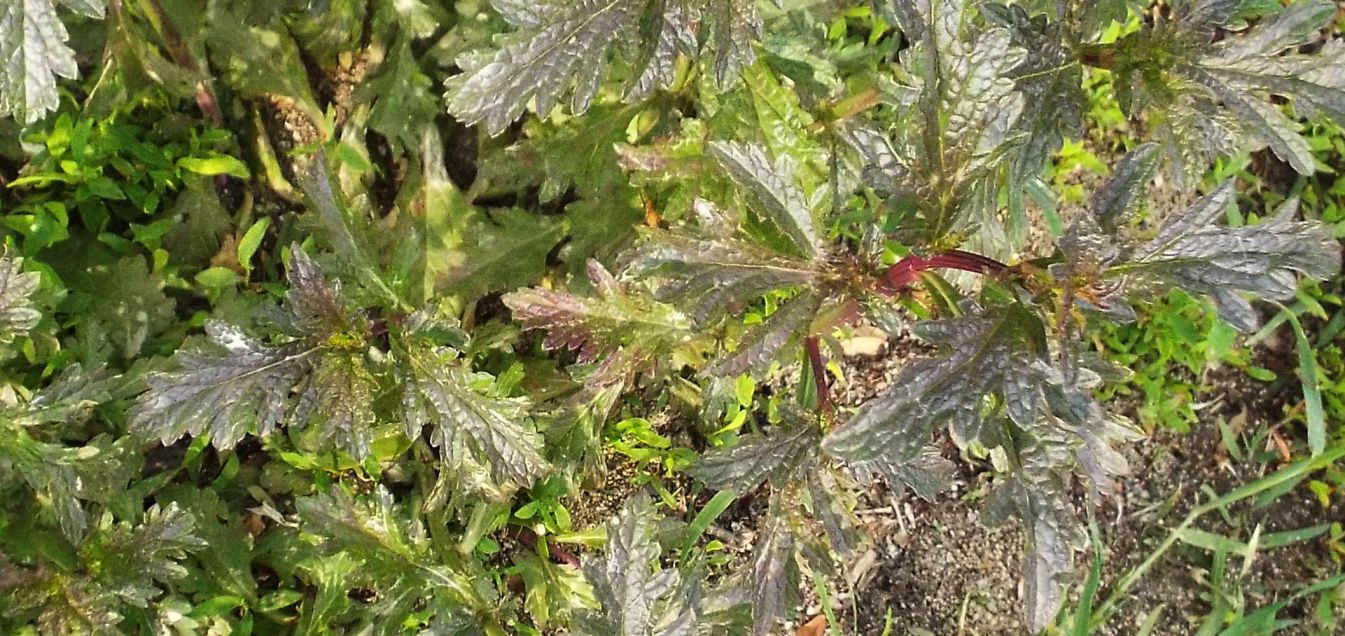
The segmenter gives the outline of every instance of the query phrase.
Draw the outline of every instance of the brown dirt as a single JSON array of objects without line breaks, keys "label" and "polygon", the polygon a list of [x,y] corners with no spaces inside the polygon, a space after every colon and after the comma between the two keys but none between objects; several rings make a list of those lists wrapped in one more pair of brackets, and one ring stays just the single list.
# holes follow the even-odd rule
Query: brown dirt
[{"label": "brown dirt", "polygon": [[[850,563],[851,581],[831,581],[831,604],[849,634],[880,634],[890,620],[893,634],[1022,634],[1020,567],[1024,537],[1016,524],[987,529],[979,520],[987,476],[960,462],[954,489],[929,504],[909,494],[895,496],[880,484],[865,492],[857,513],[873,541]],[[1133,473],[1123,482],[1122,494],[1097,509],[1104,550],[1103,588],[1099,598],[1107,598],[1109,584],[1148,556],[1195,504],[1259,478],[1278,467],[1272,448],[1250,449],[1245,462],[1233,461],[1212,421],[1186,436],[1158,433],[1128,449]],[[1128,595],[1129,601],[1100,634],[1131,634],[1150,609],[1165,606],[1153,634],[1193,634],[1210,611],[1208,585],[1213,556],[1202,550],[1179,543]],[[1241,591],[1248,611],[1270,604],[1338,571],[1324,543],[1310,541],[1260,553],[1243,578],[1229,589]],[[1258,524],[1263,535],[1345,518],[1340,503],[1325,511],[1307,489],[1301,487],[1263,507],[1234,506],[1227,519],[1213,512],[1196,523],[1196,528],[1247,541]],[[1244,440],[1270,424],[1277,409],[1244,409],[1243,404],[1265,404],[1264,385],[1249,385],[1238,372],[1217,373],[1199,400],[1213,404],[1206,415],[1229,417],[1242,426]],[[850,365],[851,384],[844,394],[856,404],[884,388],[906,358],[924,348],[904,336],[895,339],[887,356]],[[1280,618],[1310,618],[1315,597],[1294,603],[1280,613]],[[815,596],[811,595],[802,620],[821,612]],[[1090,556],[1079,553],[1077,581],[1082,582]],[[1312,633],[1308,624],[1277,633]],[[1240,557],[1229,559],[1230,573],[1243,568]]]}]

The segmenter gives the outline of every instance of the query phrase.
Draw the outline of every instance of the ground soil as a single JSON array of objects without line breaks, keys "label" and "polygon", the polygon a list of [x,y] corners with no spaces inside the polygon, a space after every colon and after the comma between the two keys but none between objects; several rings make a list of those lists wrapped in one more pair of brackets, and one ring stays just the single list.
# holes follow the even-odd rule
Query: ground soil
[{"label": "ground soil", "polygon": [[[961,461],[954,488],[930,503],[908,494],[895,495],[879,484],[864,492],[857,514],[872,539],[851,561],[848,580],[831,580],[830,604],[848,634],[880,634],[890,624],[892,634],[1023,634],[1020,568],[1024,536],[1016,523],[989,529],[981,523],[982,502],[989,476],[979,467]],[[1116,496],[1095,509],[1101,531],[1104,559],[1101,598],[1106,598],[1111,583],[1146,558],[1195,505],[1267,474],[1280,464],[1273,444],[1244,453],[1245,462],[1233,459],[1212,422],[1185,435],[1158,432],[1127,450],[1133,472]],[[1144,616],[1162,605],[1153,634],[1192,635],[1210,612],[1208,581],[1212,564],[1211,553],[1179,543],[1128,595],[1129,601],[1100,634],[1134,634]],[[1323,541],[1314,540],[1260,553],[1234,590],[1240,590],[1249,610],[1286,598],[1299,589],[1334,574],[1339,569]],[[1258,525],[1262,534],[1302,528],[1345,518],[1341,504],[1324,509],[1312,493],[1302,486],[1263,507],[1237,506],[1225,517],[1212,512],[1195,527],[1247,541]],[[1236,371],[1214,371],[1204,378],[1207,389],[1199,396],[1210,419],[1224,417],[1242,430],[1242,439],[1278,421],[1274,397]],[[840,389],[848,402],[857,403],[882,390],[909,356],[922,353],[919,343],[900,336],[881,357],[846,361],[851,384]],[[1310,619],[1315,597],[1291,605],[1278,615],[1284,619]],[[1311,634],[1314,623],[1309,620],[1276,633]],[[800,622],[822,612],[814,594]],[[1078,554],[1078,582],[1084,579],[1089,555]],[[1240,558],[1231,558],[1228,567],[1235,572],[1244,567]],[[1120,406],[1133,412],[1138,405]]]}]

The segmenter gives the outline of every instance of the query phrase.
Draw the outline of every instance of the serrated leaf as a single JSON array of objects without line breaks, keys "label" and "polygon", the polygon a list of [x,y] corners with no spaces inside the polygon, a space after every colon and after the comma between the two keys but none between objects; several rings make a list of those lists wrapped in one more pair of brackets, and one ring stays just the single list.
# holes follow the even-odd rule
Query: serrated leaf
[{"label": "serrated leaf", "polygon": [[781,305],[777,311],[749,329],[732,352],[726,352],[708,363],[701,371],[701,376],[734,376],[744,373],[755,375],[765,373],[778,356],[781,349],[796,336],[803,334],[816,317],[823,301],[816,293],[804,292]]},{"label": "serrated leaf", "polygon": [[207,48],[213,64],[229,82],[230,87],[241,96],[255,98],[286,98],[304,114],[312,125],[320,130],[325,121],[324,112],[313,95],[301,52],[288,27],[272,19],[261,23],[249,17],[246,7],[227,5],[211,5],[209,28],[205,30]]},{"label": "serrated leaf", "polygon": [[34,308],[31,298],[38,287],[41,278],[35,273],[22,271],[23,259],[9,254],[0,255],[0,344],[10,344],[16,338],[24,335],[37,324],[42,314]]},{"label": "serrated leaf", "polygon": [[156,504],[145,512],[144,523],[133,528],[123,524],[97,536],[82,552],[85,558],[98,563],[103,576],[100,580],[105,592],[115,595],[123,602],[142,608],[147,607],[160,592],[158,583],[169,583],[187,575],[187,570],[179,563],[187,554],[206,547],[206,543],[194,534],[196,521],[192,515],[173,504],[161,508]]},{"label": "serrated leaf", "polygon": [[[1345,46],[1331,40],[1311,55],[1291,50],[1316,40],[1321,29],[1329,25],[1336,5],[1325,0],[1295,2],[1243,32],[1212,40],[1213,26],[1223,24],[1237,13],[1231,2],[1198,3],[1169,25],[1144,28],[1119,42],[1118,92],[1123,104],[1133,111],[1145,107],[1153,114],[1161,134],[1167,133],[1165,147],[1179,174],[1189,176],[1204,168],[1208,158],[1253,144],[1268,148],[1300,174],[1311,174],[1317,166],[1296,122],[1266,99],[1272,95],[1287,98],[1299,115],[1327,117],[1345,124]],[[1170,64],[1171,74],[1140,70]]]},{"label": "serrated leaf", "polygon": [[1037,633],[1053,623],[1063,601],[1067,577],[1072,573],[1074,549],[1082,543],[1082,534],[1069,506],[1066,486],[1040,442],[1034,442],[1019,451],[1023,461],[1016,473],[994,491],[987,505],[990,523],[997,523],[1010,516],[1015,517],[1023,524],[1027,542],[1023,564],[1024,590],[1024,619],[1030,631]]},{"label": "serrated leaf", "polygon": [[847,461],[881,470],[916,463],[937,427],[946,424],[959,446],[976,443],[988,448],[1004,443],[993,413],[987,413],[987,399],[1002,398],[1007,415],[1020,420],[1035,418],[1036,396],[1032,377],[1024,377],[1043,353],[1036,331],[1042,328],[1037,317],[1017,306],[960,318],[922,324],[922,337],[949,346],[947,356],[911,362],[892,382],[892,390],[865,404],[853,418],[831,431],[822,444],[827,451]]},{"label": "serrated leaf", "polygon": [[253,540],[242,520],[213,489],[198,489],[189,484],[175,484],[156,494],[156,501],[163,505],[174,505],[191,514],[195,522],[193,533],[212,549],[196,552],[195,557],[200,562],[201,586],[252,600],[257,598],[257,583],[251,573]]},{"label": "serrated leaf", "polygon": [[[491,604],[493,594],[487,587],[474,584],[473,579],[484,574],[472,570],[470,565],[441,552],[431,552],[424,536],[417,537],[406,515],[386,489],[379,486],[369,498],[354,499],[344,488],[336,486],[321,494],[296,500],[295,507],[305,532],[321,537],[326,552],[354,556],[356,568],[340,567],[339,571],[368,582],[378,593],[377,604],[368,611],[369,628],[382,630],[389,625],[399,625],[413,613],[424,611],[440,620],[455,622],[463,621],[478,633],[483,626],[470,615]],[[350,579],[334,581],[333,589],[343,596],[350,590]]]},{"label": "serrated leaf", "polygon": [[1063,43],[1065,39],[1060,23],[1050,20],[1044,15],[1031,15],[1020,5],[985,4],[980,7],[981,13],[993,22],[1010,30],[1015,45],[1031,53],[1009,74],[1031,108],[1026,109],[1017,126],[1027,132],[1025,142],[1016,150],[1011,185],[1039,175],[1045,162],[1059,149],[1066,138],[1077,138],[1083,126],[1083,115],[1089,99],[1083,90],[1083,66],[1075,60],[1076,53]]},{"label": "serrated leaf", "polygon": [[490,292],[511,289],[536,281],[545,269],[547,255],[563,239],[565,224],[555,219],[516,209],[496,210],[488,217],[478,214],[463,230],[464,242],[459,250],[448,253],[439,277],[442,291],[473,299]]},{"label": "serrated leaf", "polygon": [[[69,36],[51,0],[15,0],[0,6],[0,84],[0,116],[12,116],[26,123],[35,122],[48,112],[56,110],[59,104],[56,77],[74,79],[79,75],[74,52],[66,43]],[[101,17],[101,2],[90,2],[74,7],[92,17]]]},{"label": "serrated leaf", "polygon": [[580,614],[579,633],[588,636],[669,636],[684,632],[676,617],[690,609],[686,597],[691,591],[677,570],[657,568],[661,550],[653,537],[655,513],[649,498],[642,494],[629,500],[607,525],[607,541],[603,558],[584,561],[583,570],[593,587],[601,611]]},{"label": "serrated leaf", "polygon": [[574,612],[584,609],[596,609],[597,602],[593,595],[591,587],[579,570],[552,563],[530,552],[524,552],[515,556],[515,567],[524,584],[526,592],[525,604],[528,614],[538,627],[544,629],[555,627],[559,624],[567,623]]},{"label": "serrated leaf", "polygon": [[544,118],[567,95],[572,114],[586,113],[601,86],[607,52],[623,43],[637,42],[633,80],[626,92],[627,99],[639,99],[673,80],[672,65],[677,54],[699,55],[695,32],[705,28],[714,34],[715,74],[722,86],[736,79],[738,72],[754,58],[753,43],[760,35],[760,20],[752,0],[665,0],[653,3],[642,0],[579,0],[573,3],[542,3],[523,9],[514,0],[498,3],[496,8],[523,31],[502,38],[502,47],[493,54],[465,56],[458,61],[465,74],[449,80],[449,111],[467,124],[483,123],[491,135],[499,134],[531,105]]},{"label": "serrated leaf", "polygon": [[1148,143],[1140,146],[1129,152],[1115,169],[1112,177],[1105,186],[1095,193],[1089,203],[1089,210],[1103,228],[1115,228],[1118,222],[1126,221],[1133,218],[1143,201],[1143,196],[1157,164],[1158,148],[1156,144]]},{"label": "serrated leaf", "polygon": [[594,362],[602,355],[624,345],[637,345],[646,348],[662,343],[675,343],[685,338],[690,327],[689,320],[676,308],[636,293],[631,293],[596,260],[588,260],[587,271],[597,297],[586,297],[540,288],[525,289],[505,295],[502,300],[526,329],[546,329],[548,348],[566,348],[580,352],[580,362]]},{"label": "serrated leaf", "polygon": [[224,449],[232,448],[254,425],[260,435],[266,435],[281,423],[290,406],[290,393],[309,371],[316,348],[297,346],[270,347],[225,323],[211,321],[206,324],[207,339],[188,346],[175,354],[178,371],[153,374],[146,378],[149,389],[130,412],[131,430],[137,435],[170,443],[185,434],[208,435],[215,446]]},{"label": "serrated leaf", "polygon": [[825,469],[808,474],[806,483],[814,517],[821,525],[830,543],[831,549],[843,560],[851,556],[860,544],[859,521],[853,511],[853,500],[854,484],[840,475],[838,471]]},{"label": "serrated leaf", "polygon": [[67,272],[65,262],[57,266],[71,292],[62,304],[61,311],[74,317],[70,321],[78,330],[81,353],[86,364],[104,361],[116,353],[128,360],[138,356],[146,342],[173,324],[175,303],[163,292],[167,282],[161,273],[151,271],[144,258],[137,255],[117,258],[109,251],[93,248],[83,250],[76,269]]},{"label": "serrated leaf", "polygon": [[719,162],[734,183],[760,205],[759,210],[765,218],[790,239],[794,248],[805,257],[817,257],[821,247],[812,212],[804,198],[803,194],[792,182],[793,167],[785,155],[773,165],[759,145],[716,141],[707,145],[708,154]]},{"label": "serrated leaf", "polygon": [[803,467],[815,460],[820,431],[816,426],[806,421],[794,421],[787,430],[773,430],[766,434],[746,435],[731,447],[714,449],[705,453],[688,472],[712,489],[731,490],[739,494],[747,494],[767,480],[779,488]]},{"label": "serrated leaf", "polygon": [[[414,55],[410,42],[400,38],[388,51],[387,57],[368,80],[356,89],[355,98],[361,102],[371,104],[367,127],[379,132],[397,145],[413,148],[418,142],[424,127],[431,123],[440,110],[440,102],[431,90],[433,82],[424,72]],[[404,3],[395,5],[400,8]]]},{"label": "serrated leaf", "polygon": [[231,448],[251,430],[264,437],[280,425],[321,427],[318,436],[360,459],[368,455],[375,383],[364,363],[364,332],[368,329],[350,313],[337,283],[327,281],[324,272],[297,246],[292,252],[282,326],[290,331],[291,340],[269,345],[231,325],[213,320],[206,323],[206,338],[197,340],[175,353],[176,370],[150,374],[146,379],[147,389],[129,413],[132,433],[169,443],[185,434],[207,435],[217,448]]},{"label": "serrated leaf", "polygon": [[576,115],[585,112],[596,94],[605,55],[609,46],[634,34],[646,3],[641,0],[582,0],[571,5],[541,5],[529,21],[538,24],[530,32],[516,36],[487,60],[477,62],[467,59],[458,61],[467,73],[450,81],[449,111],[467,124],[483,122],[489,134],[496,135],[523,113],[529,102],[535,102],[537,112],[545,117],[565,94],[571,94],[571,109]]},{"label": "serrated leaf", "polygon": [[627,273],[644,276],[657,275],[664,281],[656,292],[661,299],[673,299],[696,308],[692,313],[693,322],[700,323],[772,290],[813,283],[819,275],[813,262],[783,255],[755,243],[685,230],[681,231],[648,231],[644,242],[634,250]]},{"label": "serrated leaf", "polygon": [[1243,293],[1278,301],[1293,297],[1297,288],[1297,274],[1322,279],[1339,271],[1341,247],[1327,227],[1317,222],[1294,221],[1298,203],[1291,199],[1275,215],[1259,224],[1230,228],[1213,225],[1233,197],[1233,184],[1227,182],[1183,212],[1168,219],[1153,240],[1139,247],[1121,262],[1110,266],[1104,274],[1111,278],[1121,278],[1133,289],[1156,286],[1178,287],[1192,294],[1211,297],[1221,318],[1244,332],[1255,331],[1259,320]]},{"label": "serrated leaf", "polygon": [[524,411],[520,400],[484,396],[471,388],[473,376],[452,350],[416,341],[413,335],[398,348],[398,379],[403,385],[403,416],[409,437],[418,437],[424,425],[432,425],[431,443],[447,452],[461,439],[473,452],[487,457],[491,473],[498,484],[509,481],[527,488],[552,469],[541,454],[542,440],[536,433],[522,426]]},{"label": "serrated leaf", "polygon": [[[1010,30],[979,20],[974,3],[961,0],[934,0],[923,6],[908,5],[898,13],[906,20],[919,20],[920,26],[908,25],[908,32],[922,35],[902,57],[903,67],[908,74],[894,103],[902,114],[890,145],[879,138],[857,146],[878,154],[867,163],[884,167],[880,171],[866,170],[877,188],[897,190],[914,202],[927,222],[930,239],[938,239],[956,228],[974,224],[989,232],[1000,225],[995,218],[994,174],[999,158],[1009,151],[1024,105],[1024,97],[1017,89],[1013,73],[1026,58],[1026,51],[1014,45]],[[987,246],[1002,252],[1010,246],[986,234]]]},{"label": "serrated leaf", "polygon": [[297,389],[299,396],[290,419],[318,429],[318,435],[326,444],[342,450],[357,458],[369,457],[373,428],[377,421],[372,405],[378,390],[377,382],[366,366],[361,352],[330,352],[316,358],[315,364],[302,385]]},{"label": "serrated leaf", "polygon": [[753,628],[753,636],[766,636],[773,633],[779,621],[791,615],[799,602],[799,568],[795,556],[795,537],[787,515],[782,510],[783,503],[776,497],[772,497],[767,518],[757,540],[753,556],[751,573]]}]

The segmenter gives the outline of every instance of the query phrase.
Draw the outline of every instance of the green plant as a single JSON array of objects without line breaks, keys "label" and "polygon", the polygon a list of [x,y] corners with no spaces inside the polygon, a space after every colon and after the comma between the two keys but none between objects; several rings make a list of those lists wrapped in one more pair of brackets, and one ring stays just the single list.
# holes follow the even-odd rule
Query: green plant
[{"label": "green plant", "polygon": [[[804,573],[831,573],[861,546],[854,480],[933,497],[951,468],[935,437],[994,466],[986,510],[993,521],[1015,517],[1027,530],[1025,622],[1039,630],[1054,619],[1083,534],[1070,496],[1077,481],[1095,502],[1127,467],[1116,446],[1140,435],[1096,394],[1120,369],[1089,346],[1098,324],[1134,321],[1131,298],[1173,298],[1168,322],[1218,319],[1249,333],[1260,323],[1251,299],[1292,300],[1300,277],[1325,278],[1340,269],[1336,234],[1289,198],[1261,218],[1235,212],[1236,182],[1224,180],[1183,210],[1145,201],[1155,174],[1190,180],[1218,156],[1264,148],[1302,175],[1319,167],[1296,124],[1299,115],[1345,121],[1339,41],[1317,42],[1335,11],[1331,3],[1182,2],[1148,14],[1132,1],[1009,4],[955,0],[844,5],[743,0],[396,1],[250,3],[112,0],[104,22],[71,21],[102,39],[68,38],[50,1],[32,0],[3,9],[0,49],[42,64],[0,69],[0,108],[32,126],[19,140],[44,142],[13,181],[0,283],[0,342],[24,355],[8,361],[0,422],[0,587],[0,626],[71,632],[162,631],[539,633],[559,628],[582,634],[772,633],[797,604]],[[1090,89],[1114,92],[1139,142],[1041,258],[1019,259],[1034,208],[1054,206],[1046,163],[1082,132]],[[884,393],[862,405],[841,405],[832,391],[836,332],[864,320],[894,332],[908,326],[939,351],[903,366]],[[631,498],[605,527],[605,554],[574,557],[561,544],[594,542],[565,498],[595,494],[609,453],[628,456],[671,520],[643,494]],[[717,559],[697,542],[737,495],[765,499],[750,567],[706,579]],[[52,78],[77,72],[66,42],[106,44],[90,84],[71,94],[89,114],[40,121],[59,105]],[[97,114],[111,100],[195,112],[199,119],[160,138],[142,121]],[[205,229],[170,242],[169,197]],[[663,482],[686,477],[720,493],[695,506]],[[1317,412],[1307,420],[1312,463],[1333,457]],[[1157,342],[1160,360],[1196,363],[1177,346],[1199,338],[1176,332]],[[84,16],[101,16],[99,2],[67,2]]]}]

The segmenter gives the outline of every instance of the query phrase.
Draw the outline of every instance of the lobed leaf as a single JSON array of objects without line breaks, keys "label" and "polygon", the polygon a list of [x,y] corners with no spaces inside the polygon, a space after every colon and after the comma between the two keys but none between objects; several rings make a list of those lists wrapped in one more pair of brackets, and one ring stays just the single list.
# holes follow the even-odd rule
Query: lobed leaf
[{"label": "lobed leaf", "polygon": [[24,335],[37,324],[42,314],[34,308],[31,298],[38,287],[40,279],[37,273],[22,271],[23,259],[6,253],[0,256],[0,344],[9,344],[16,338]]},{"label": "lobed leaf", "polygon": [[1213,300],[1221,318],[1242,331],[1255,331],[1260,320],[1242,293],[1274,300],[1292,298],[1297,289],[1297,274],[1322,279],[1339,271],[1341,247],[1327,227],[1320,223],[1294,220],[1297,210],[1297,200],[1290,200],[1270,218],[1258,224],[1232,228],[1220,227],[1214,224],[1233,197],[1233,183],[1227,182],[1183,212],[1167,220],[1155,238],[1134,250],[1124,261],[1110,266],[1106,271],[1107,277],[1121,277],[1131,288],[1176,287],[1196,295],[1207,296]]},{"label": "lobed leaf", "polygon": [[911,362],[892,382],[893,390],[863,405],[855,416],[829,433],[822,445],[827,451],[848,462],[882,472],[894,486],[903,482],[922,491],[922,479],[914,479],[907,471],[925,462],[923,452],[936,428],[946,424],[959,447],[974,443],[990,448],[1007,442],[996,422],[997,413],[986,410],[988,400],[999,399],[1006,403],[1005,411],[1018,421],[1035,417],[1036,397],[1034,379],[1024,373],[1038,365],[1043,346],[1039,339],[1040,321],[1025,309],[1016,306],[923,325],[923,337],[949,346],[947,356]]},{"label": "lobed leaf", "polygon": [[655,230],[645,232],[646,240],[634,250],[627,272],[634,275],[657,275],[662,280],[656,295],[662,299],[669,299],[696,308],[691,314],[694,323],[703,323],[712,316],[718,316],[769,291],[814,283],[819,274],[812,262],[782,255],[757,244],[732,238],[717,237],[686,230],[676,232]]},{"label": "lobed leaf", "polygon": [[731,490],[739,494],[749,493],[766,480],[779,487],[792,478],[804,467],[815,461],[817,444],[821,436],[817,427],[805,421],[795,422],[785,431],[773,430],[769,433],[743,436],[733,447],[717,448],[705,453],[689,471],[691,475],[705,483],[708,487],[720,490]]},{"label": "lobed leaf", "polygon": [[541,453],[542,440],[536,433],[521,426],[524,413],[520,400],[490,397],[472,389],[473,376],[452,350],[418,341],[414,332],[398,350],[397,377],[403,388],[402,412],[408,436],[416,438],[427,424],[432,426],[431,443],[447,452],[457,444],[463,444],[473,452],[487,458],[492,476],[497,483],[512,482],[528,488],[552,469]]},{"label": "lobed leaf", "polygon": [[131,432],[146,438],[156,438],[166,444],[186,434],[207,435],[218,448],[231,448],[251,430],[264,437],[280,425],[320,427],[319,436],[359,459],[369,455],[370,428],[375,421],[371,403],[377,384],[364,363],[364,324],[350,314],[337,282],[329,282],[320,268],[297,247],[292,252],[282,326],[289,329],[293,338],[278,344],[266,344],[219,320],[206,322],[206,338],[195,341],[174,354],[177,370],[149,374],[145,380],[149,390],[139,397],[129,416]]},{"label": "lobed leaf", "polygon": [[579,350],[581,362],[594,362],[603,354],[625,345],[648,347],[653,343],[670,343],[685,339],[690,325],[688,319],[674,307],[628,291],[598,261],[590,259],[586,267],[597,297],[585,297],[539,288],[526,289],[504,295],[503,301],[525,328],[547,330],[547,347]]},{"label": "lobed leaf", "polygon": [[593,636],[669,636],[696,632],[682,615],[691,611],[694,624],[693,604],[687,601],[697,588],[688,585],[677,570],[658,568],[659,546],[654,540],[654,509],[648,497],[642,494],[630,499],[607,525],[607,543],[603,558],[586,560],[583,565],[583,571],[593,586],[601,610],[579,614],[580,633]]},{"label": "lobed leaf", "polygon": [[752,561],[751,595],[753,622],[753,636],[767,636],[775,631],[778,622],[792,613],[799,602],[799,568],[795,555],[795,537],[788,517],[782,510],[783,503],[777,497],[772,497],[767,518],[757,540]]},{"label": "lobed leaf", "polygon": [[[1292,49],[1316,41],[1335,13],[1335,4],[1326,0],[1308,0],[1293,3],[1244,32],[1213,40],[1214,26],[1225,26],[1242,9],[1231,2],[1198,3],[1177,9],[1178,19],[1161,27],[1149,27],[1126,37],[1119,43],[1118,92],[1123,104],[1133,111],[1150,108],[1165,139],[1166,152],[1180,175],[1202,170],[1210,157],[1249,145],[1266,147],[1300,174],[1313,174],[1317,165],[1296,121],[1267,99],[1272,96],[1287,98],[1298,115],[1328,118],[1345,125],[1345,45],[1330,40],[1315,53],[1299,53]],[[1153,72],[1158,66],[1172,70],[1170,74]]]},{"label": "lobed leaf", "polygon": [[708,363],[701,371],[701,376],[735,376],[743,373],[764,374],[777,357],[782,348],[811,325],[822,304],[822,298],[814,292],[804,292],[788,300],[774,313],[748,330],[733,352],[726,352]]},{"label": "lobed leaf", "polygon": [[[36,122],[48,112],[56,110],[59,104],[56,76],[74,80],[78,75],[75,53],[66,43],[70,35],[58,17],[55,4],[50,0],[15,0],[0,6],[0,86],[0,116],[12,116],[26,123]],[[87,16],[101,18],[103,11],[102,0],[67,0],[62,3]]]},{"label": "lobed leaf", "polygon": [[[331,580],[331,589],[343,595],[348,593],[352,576],[367,582],[378,591],[377,603],[369,612],[369,630],[402,624],[409,616],[423,612],[445,622],[461,622],[468,631],[484,632],[482,621],[474,614],[493,603],[493,590],[475,583],[474,578],[484,575],[444,553],[431,553],[424,537],[417,537],[410,522],[386,489],[379,485],[370,499],[356,499],[340,486],[334,486],[329,491],[296,500],[295,507],[305,532],[323,538],[322,547],[331,554],[350,556],[355,563],[331,563],[343,577]],[[439,561],[445,557],[452,559],[444,564]]]},{"label": "lobed leaf", "polygon": [[773,166],[762,147],[751,144],[715,141],[707,145],[708,154],[719,162],[734,183],[757,202],[764,217],[792,241],[793,247],[803,256],[814,258],[819,254],[821,247],[812,212],[804,198],[803,193],[789,180],[794,170],[784,155]]},{"label": "lobed leaf", "polygon": [[578,0],[572,3],[545,2],[526,7],[512,0],[494,3],[496,8],[521,31],[503,38],[502,46],[492,54],[465,56],[458,61],[465,74],[449,80],[449,112],[468,124],[483,123],[490,135],[498,135],[531,105],[543,118],[568,95],[570,113],[581,114],[587,111],[599,91],[609,50],[628,42],[639,42],[629,59],[635,65],[625,98],[638,101],[673,80],[674,63],[678,55],[699,56],[698,29],[713,33],[716,77],[722,86],[734,81],[741,70],[754,59],[753,43],[760,37],[761,23],[753,0]]},{"label": "lobed leaf", "polygon": [[151,374],[145,379],[149,389],[138,401],[130,413],[130,430],[137,435],[170,443],[186,434],[209,436],[213,444],[222,449],[232,448],[254,426],[259,435],[266,435],[283,421],[291,405],[291,393],[310,371],[317,348],[298,345],[267,346],[234,327],[214,320],[206,323],[207,340],[192,343],[175,353],[178,370]]},{"label": "lobed leaf", "polygon": [[[877,170],[865,170],[875,188],[897,192],[914,203],[927,222],[930,239],[940,238],[956,228],[977,225],[985,230],[1000,226],[995,217],[995,173],[999,159],[1011,150],[1024,106],[1024,97],[1013,77],[1028,55],[1014,43],[1010,30],[979,20],[976,3],[968,0],[933,0],[928,3],[898,3],[898,15],[906,33],[921,35],[901,57],[907,77],[894,101],[902,115],[890,141],[868,134],[853,140]],[[991,241],[996,250],[1008,249],[1001,241]]]}]

